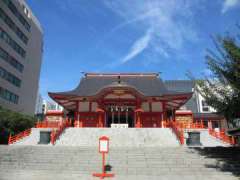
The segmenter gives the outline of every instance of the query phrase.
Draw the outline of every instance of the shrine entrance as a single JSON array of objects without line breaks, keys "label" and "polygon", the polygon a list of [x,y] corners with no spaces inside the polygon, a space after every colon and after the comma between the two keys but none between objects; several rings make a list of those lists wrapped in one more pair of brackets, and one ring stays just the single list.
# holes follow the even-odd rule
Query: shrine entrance
[{"label": "shrine entrance", "polygon": [[117,106],[111,105],[113,106],[108,106],[106,109],[106,123],[107,127],[125,128],[130,127],[128,128],[134,127],[134,107],[128,106]]}]

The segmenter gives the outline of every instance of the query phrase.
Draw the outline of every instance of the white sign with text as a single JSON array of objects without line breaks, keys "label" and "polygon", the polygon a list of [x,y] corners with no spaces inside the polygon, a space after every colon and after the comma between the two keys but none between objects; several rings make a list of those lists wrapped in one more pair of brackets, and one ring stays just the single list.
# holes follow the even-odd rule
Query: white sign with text
[{"label": "white sign with text", "polygon": [[112,123],[111,126],[111,128],[128,128],[128,124],[116,124]]}]

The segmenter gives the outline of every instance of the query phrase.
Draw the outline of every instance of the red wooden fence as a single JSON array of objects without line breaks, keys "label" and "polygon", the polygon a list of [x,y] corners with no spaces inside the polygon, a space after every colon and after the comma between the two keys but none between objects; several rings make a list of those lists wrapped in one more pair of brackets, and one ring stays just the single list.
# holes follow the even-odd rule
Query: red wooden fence
[{"label": "red wooden fence", "polygon": [[169,126],[172,130],[178,139],[181,145],[185,144],[184,143],[184,131],[178,123],[172,121],[168,123],[169,124],[165,126]]},{"label": "red wooden fence", "polygon": [[225,130],[216,131],[213,129],[209,129],[209,134],[218,139],[224,142],[229,144],[234,145],[236,144],[235,138],[232,136],[228,136],[225,132]]},{"label": "red wooden fence", "polygon": [[31,133],[31,129],[28,129],[16,135],[12,136],[10,135],[8,140],[8,144],[12,144],[17,141],[19,141],[19,140],[24,138],[25,137],[29,136]]},{"label": "red wooden fence", "polygon": [[58,125],[57,129],[53,129],[51,132],[51,144],[52,144],[54,145],[57,139],[61,134],[64,130],[66,128],[71,126],[71,121],[67,120],[63,122]]},{"label": "red wooden fence", "polygon": [[48,121],[44,120],[46,121],[37,122],[36,124],[36,128],[58,128],[61,122],[57,121]]},{"label": "red wooden fence", "polygon": [[182,128],[187,129],[207,129],[206,125],[205,127],[204,124],[201,122],[186,122],[188,123],[182,122],[177,122],[177,125]]}]

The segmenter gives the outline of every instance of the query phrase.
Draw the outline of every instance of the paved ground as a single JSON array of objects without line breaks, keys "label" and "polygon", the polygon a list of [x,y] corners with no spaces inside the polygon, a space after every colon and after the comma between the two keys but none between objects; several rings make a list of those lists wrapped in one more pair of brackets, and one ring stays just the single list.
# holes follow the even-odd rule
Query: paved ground
[{"label": "paved ground", "polygon": [[[225,174],[225,175],[197,175],[196,174],[190,175],[181,175],[177,174],[173,175],[168,175],[162,174],[164,175],[157,175],[159,176],[153,175],[117,175],[113,178],[107,178],[105,179],[122,180],[235,180],[239,179],[233,176],[229,174],[229,175]],[[15,174],[13,175],[11,174],[7,177],[1,177],[1,180],[7,180],[11,179],[12,180],[14,179],[19,180],[19,179],[24,180],[76,180],[96,180],[100,178],[95,178],[90,175],[81,175],[62,173],[51,173],[45,174],[41,172],[36,172],[36,171],[31,173],[28,171],[21,171],[23,172],[19,172],[19,175]]]},{"label": "paved ground", "polygon": [[[193,148],[179,147],[157,148],[149,147],[147,148],[111,148],[107,161],[112,167],[112,171],[117,175],[112,179],[120,180],[124,179],[135,180],[157,179],[170,180],[191,180],[195,179],[204,180],[231,180],[240,179],[240,148]],[[96,148],[90,147],[66,147],[60,146],[56,147],[46,146],[0,146],[0,180],[48,180],[52,179],[65,180],[97,179],[92,177],[91,173],[101,171],[101,159]]]}]

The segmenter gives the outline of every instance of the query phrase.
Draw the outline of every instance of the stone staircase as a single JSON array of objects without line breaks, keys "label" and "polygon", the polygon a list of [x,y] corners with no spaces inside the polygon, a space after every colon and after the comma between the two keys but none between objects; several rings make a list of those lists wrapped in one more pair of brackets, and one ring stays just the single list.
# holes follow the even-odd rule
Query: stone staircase
[{"label": "stone staircase", "polygon": [[167,128],[67,128],[62,134],[58,140],[57,140],[55,145],[60,146],[60,145],[69,146],[80,146],[82,147],[87,146],[91,146],[98,147],[98,141],[99,137],[105,135],[110,138],[110,142],[112,147],[165,147],[175,147],[179,146],[179,143],[171,129]]},{"label": "stone staircase", "polygon": [[[67,128],[62,134],[56,142],[57,147],[61,145],[68,146],[78,146],[87,147],[91,146],[96,147],[98,144],[98,138],[103,135],[106,135],[110,137],[111,145],[113,147],[175,147],[179,146],[179,143],[175,136],[169,128],[127,128],[129,129],[123,128],[122,129],[116,128]],[[51,131],[51,128],[32,128],[30,135],[14,143],[14,145],[37,145],[40,139],[40,131]],[[204,129],[198,129],[200,132],[200,139],[202,146],[208,147],[225,146],[229,146],[229,144],[223,142],[209,135],[208,130]],[[186,129],[185,133],[185,137],[187,137],[187,130]]]},{"label": "stone staircase", "polygon": [[[156,180],[160,179],[185,180],[235,180],[239,179],[240,171],[240,149],[231,147],[205,148],[170,147],[138,147],[133,148],[129,147],[125,148],[121,147],[110,147],[110,151],[107,157],[107,164],[111,165],[115,177],[111,179],[122,180]],[[74,180],[83,180],[98,179],[92,177],[92,173],[101,171],[101,157],[96,147],[87,147],[47,146],[0,146],[0,180],[48,180],[52,179],[65,180],[69,179]]]}]

